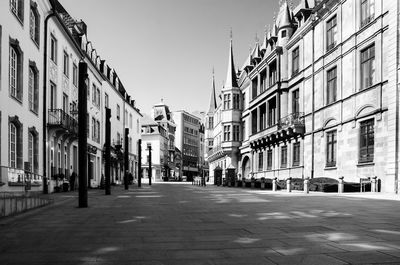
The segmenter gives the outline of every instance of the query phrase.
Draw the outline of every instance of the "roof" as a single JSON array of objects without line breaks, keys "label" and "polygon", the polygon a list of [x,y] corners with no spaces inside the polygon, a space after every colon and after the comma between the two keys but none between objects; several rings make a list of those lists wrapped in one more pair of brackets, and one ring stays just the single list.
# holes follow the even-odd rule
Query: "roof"
[{"label": "roof", "polygon": [[236,73],[234,64],[233,55],[232,38],[230,41],[230,45],[229,58],[228,65],[227,76],[224,88],[227,89],[238,87]]},{"label": "roof", "polygon": [[141,124],[142,126],[147,125],[158,125],[158,123],[153,120],[149,115],[145,114],[143,114],[143,117],[141,119]]},{"label": "roof", "polygon": [[215,83],[214,72],[213,70],[212,85],[212,89],[211,93],[210,102],[208,113],[212,113],[216,110],[217,106],[216,96],[215,87]]}]

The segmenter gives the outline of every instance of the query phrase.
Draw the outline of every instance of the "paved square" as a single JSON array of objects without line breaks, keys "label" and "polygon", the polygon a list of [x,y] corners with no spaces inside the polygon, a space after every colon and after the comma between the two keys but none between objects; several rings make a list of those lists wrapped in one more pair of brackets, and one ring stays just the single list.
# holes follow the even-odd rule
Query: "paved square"
[{"label": "paved square", "polygon": [[370,199],[358,197],[348,197],[326,194],[274,193],[267,191],[209,186],[202,187],[188,185],[156,184],[150,187],[134,188],[126,191],[119,187],[114,188],[111,196],[105,196],[101,190],[92,190],[89,194],[89,209],[77,209],[77,193],[54,194],[56,204],[17,216],[0,220],[0,264],[42,264],[116,264],[120,265],[129,264],[400,264],[400,205],[398,201]]}]

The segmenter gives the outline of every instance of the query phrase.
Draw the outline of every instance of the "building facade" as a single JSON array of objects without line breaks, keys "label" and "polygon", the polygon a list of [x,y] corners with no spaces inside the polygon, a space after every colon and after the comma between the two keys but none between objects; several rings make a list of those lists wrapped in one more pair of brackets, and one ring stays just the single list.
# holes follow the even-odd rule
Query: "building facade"
[{"label": "building facade", "polygon": [[176,125],[176,135],[175,140],[176,146],[182,153],[182,178],[188,180],[186,181],[191,181],[194,177],[199,176],[200,172],[200,158],[203,154],[200,154],[200,138],[201,118],[198,117],[183,110],[171,112]]},{"label": "building facade", "polygon": [[[87,37],[87,28],[86,24],[73,18],[57,0],[44,0],[32,1],[14,0],[1,3],[0,35],[1,81],[0,93],[11,100],[1,100],[0,109],[1,124],[0,137],[1,160],[0,190],[19,190],[18,186],[25,186],[25,180],[29,178],[33,189],[43,189],[42,177],[48,178],[50,192],[54,191],[64,182],[77,182],[79,176],[72,178],[73,173],[78,173],[78,98],[79,62],[84,61],[88,64],[87,101],[88,109],[86,126],[88,134],[88,187],[98,187],[102,180],[104,170],[103,147],[104,149],[105,107],[111,108],[112,112],[111,126],[112,132],[113,182],[121,182],[123,170],[123,152],[129,152],[129,170],[135,177],[137,173],[137,141],[140,137],[140,111],[135,107],[135,102],[127,92],[117,74],[100,56]],[[128,150],[124,150],[123,141],[128,141]],[[125,129],[129,129],[129,136],[124,140]]]},{"label": "building facade", "polygon": [[[273,25],[266,33],[261,42],[257,40],[252,51],[239,71],[232,74],[240,90],[235,90],[235,82],[222,88],[222,101],[217,104],[214,86],[207,121],[208,159],[210,163],[210,169],[222,163],[230,163],[237,168],[237,173],[246,178],[273,178],[284,179],[289,177],[304,178],[326,177],[337,179],[342,177],[349,182],[359,182],[361,178],[378,177],[381,192],[398,192],[398,168],[399,160],[398,97],[399,31],[399,1],[368,0],[364,1],[350,1],[330,0],[312,1],[302,0],[296,8],[290,8],[286,2],[282,4]],[[239,96],[240,123],[238,153],[230,153],[235,144],[232,137],[235,132],[224,127],[235,123],[234,114],[224,115],[230,113],[227,93],[232,95],[237,91]],[[225,132],[230,132],[230,137],[225,136]],[[227,81],[231,68],[229,64]]]}]

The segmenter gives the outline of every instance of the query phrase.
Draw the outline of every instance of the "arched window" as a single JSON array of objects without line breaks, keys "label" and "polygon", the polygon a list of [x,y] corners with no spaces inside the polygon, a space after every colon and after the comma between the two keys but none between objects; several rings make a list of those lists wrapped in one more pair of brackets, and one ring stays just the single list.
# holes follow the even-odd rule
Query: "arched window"
[{"label": "arched window", "polygon": [[9,136],[10,137],[9,142],[9,164],[11,168],[16,168],[17,164],[17,130],[16,126],[12,123],[10,123]]}]

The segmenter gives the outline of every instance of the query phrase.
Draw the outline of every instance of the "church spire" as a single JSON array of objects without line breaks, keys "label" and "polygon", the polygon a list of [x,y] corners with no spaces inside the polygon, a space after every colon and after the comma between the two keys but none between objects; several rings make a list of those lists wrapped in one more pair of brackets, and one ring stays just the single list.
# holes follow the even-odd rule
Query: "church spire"
[{"label": "church spire", "polygon": [[238,86],[237,82],[235,69],[233,57],[232,36],[232,31],[231,29],[230,36],[230,47],[229,56],[228,67],[227,76],[225,84],[225,89],[230,89]]},{"label": "church spire", "polygon": [[214,73],[214,69],[213,67],[212,76],[212,90],[210,100],[210,104],[209,108],[208,113],[214,113],[217,107],[216,97],[215,88],[215,82]]}]

